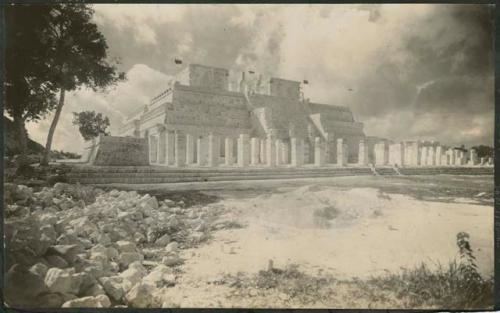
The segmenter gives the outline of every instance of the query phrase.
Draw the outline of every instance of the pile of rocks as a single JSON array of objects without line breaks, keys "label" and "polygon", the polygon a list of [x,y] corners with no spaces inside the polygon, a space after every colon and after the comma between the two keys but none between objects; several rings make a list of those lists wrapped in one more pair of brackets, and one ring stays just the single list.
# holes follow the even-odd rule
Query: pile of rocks
[{"label": "pile of rocks", "polygon": [[5,223],[7,268],[5,296],[7,304],[13,307],[159,307],[168,303],[166,288],[174,286],[180,274],[178,267],[184,262],[178,251],[196,245],[207,239],[210,231],[225,227],[217,220],[224,208],[215,205],[202,207],[198,206],[186,208],[182,201],[177,202],[167,199],[160,201],[149,195],[140,195],[134,191],[129,192],[114,190],[107,192],[90,187],[58,183],[52,188],[44,188],[38,192],[21,185],[5,184],[6,219]]}]

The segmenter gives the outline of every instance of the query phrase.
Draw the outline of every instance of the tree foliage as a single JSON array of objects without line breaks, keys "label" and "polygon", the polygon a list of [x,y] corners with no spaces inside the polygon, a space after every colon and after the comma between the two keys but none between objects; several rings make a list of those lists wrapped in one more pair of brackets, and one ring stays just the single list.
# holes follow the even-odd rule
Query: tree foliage
[{"label": "tree foliage", "polygon": [[73,124],[78,126],[80,132],[82,136],[85,140],[91,140],[97,137],[101,134],[108,135],[109,133],[105,130],[110,126],[110,122],[108,117],[94,111],[83,111],[78,113],[74,112],[73,115]]},{"label": "tree foliage", "polygon": [[107,51],[108,47],[105,38],[92,21],[94,11],[88,4],[60,4],[51,6],[51,18],[46,31],[48,43],[52,51],[47,61],[53,66],[53,83],[58,87],[68,92],[85,86],[94,90],[103,89],[124,78],[124,73],[118,72],[116,66],[118,61],[108,59]]},{"label": "tree foliage", "polygon": [[5,79],[5,95],[4,110],[13,120],[15,126],[14,133],[17,138],[21,153],[25,153],[28,141],[24,123],[31,121],[36,121],[42,118],[48,113],[55,108],[57,102],[55,97],[57,88],[53,82],[51,71],[51,65],[48,61],[50,52],[47,36],[44,31],[49,27],[51,15],[51,8],[47,6],[11,5],[4,8],[6,25],[5,68],[6,72]]},{"label": "tree foliage", "polygon": [[94,10],[87,4],[58,4],[52,5],[50,22],[46,31],[48,43],[51,49],[47,61],[51,64],[52,82],[59,90],[59,101],[47,138],[46,149],[42,164],[47,166],[53,137],[65,100],[65,92],[75,90],[84,86],[96,90],[102,90],[124,79],[125,75],[117,70],[117,61],[109,59],[107,53],[108,48],[105,38],[92,21]]},{"label": "tree foliage", "polygon": [[471,148],[476,149],[477,153],[479,158],[486,157],[493,157],[494,155],[494,148],[489,146],[483,145],[479,145]]}]

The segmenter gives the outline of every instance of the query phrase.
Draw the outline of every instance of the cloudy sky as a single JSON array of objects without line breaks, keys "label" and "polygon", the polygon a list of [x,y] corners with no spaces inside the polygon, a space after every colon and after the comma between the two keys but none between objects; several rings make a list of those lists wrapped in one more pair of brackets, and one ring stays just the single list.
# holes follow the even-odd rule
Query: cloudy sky
[{"label": "cloudy sky", "polygon": [[[110,55],[119,59],[128,79],[106,93],[98,93],[83,89],[68,96],[54,140],[54,148],[80,153],[83,143],[77,129],[71,125],[72,111],[95,110],[110,116],[114,133],[125,115],[148,103],[149,99],[164,88],[169,79],[182,68],[174,63],[174,58],[180,58],[186,63],[198,63],[236,69],[247,69],[284,78],[309,81],[307,96],[314,101],[351,107],[357,121],[364,122],[366,135],[386,137],[394,140],[415,139],[434,139],[446,144],[493,144],[494,112],[493,30],[491,8],[479,5],[400,5],[200,5],[161,4],[143,5],[113,4],[109,5],[94,5],[95,21],[108,41]],[[30,124],[28,128],[31,137],[44,144],[50,123],[50,118],[37,124]]]}]

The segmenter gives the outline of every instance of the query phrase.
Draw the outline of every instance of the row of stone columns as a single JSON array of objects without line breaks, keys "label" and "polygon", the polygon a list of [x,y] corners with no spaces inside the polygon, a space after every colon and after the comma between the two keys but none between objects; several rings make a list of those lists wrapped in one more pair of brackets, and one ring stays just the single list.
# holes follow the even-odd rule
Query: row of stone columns
[{"label": "row of stone columns", "polygon": [[[250,165],[257,166],[257,165],[270,167],[280,165],[302,166],[305,162],[305,144],[302,138],[291,138],[287,141],[270,137],[264,139],[260,138],[250,138],[248,134],[240,134],[236,139],[236,150],[234,137],[228,137],[222,138],[212,133],[204,136],[196,136],[179,131],[164,131],[149,135],[150,163],[159,165],[178,166],[191,165],[215,167],[221,164],[222,158],[225,165],[235,165],[245,167]],[[314,152],[315,157],[314,164],[321,166],[325,164],[327,159],[327,147],[324,140],[318,137],[315,141]],[[341,140],[337,149],[339,156],[348,150]],[[224,157],[221,157],[221,140],[224,140]],[[340,157],[345,165],[348,156]]]},{"label": "row of stone columns", "polygon": [[[439,145],[435,146],[422,145],[418,142],[414,142],[387,144],[386,142],[381,142],[374,145],[374,155],[375,157],[374,164],[381,166],[386,165],[409,166],[452,166],[475,165],[492,165],[492,158],[480,160],[477,155],[476,149],[470,149],[467,156],[465,151],[460,149],[448,148]],[[360,150],[361,152],[361,143]]]},{"label": "row of stone columns", "polygon": [[[223,162],[228,166],[236,165],[240,167],[255,166],[265,166],[270,167],[282,165],[300,166],[312,161],[314,165],[320,167],[330,163],[335,158],[337,166],[346,166],[348,158],[348,146],[343,138],[339,138],[333,143],[320,137],[316,137],[308,151],[313,154],[310,161],[306,159],[306,142],[301,138],[293,137],[288,141],[271,137],[265,138],[250,138],[248,134],[240,134],[237,138],[231,137],[221,137],[211,133],[204,136],[197,136],[179,131],[170,131],[164,130],[149,136],[150,156],[150,163],[171,166],[195,165],[200,166],[217,167]],[[360,140],[358,150],[358,165],[365,166],[372,163],[378,166],[392,165],[403,166],[426,166],[491,164],[493,160],[483,158],[479,159],[476,150],[471,149],[468,156],[463,150],[434,146],[422,145],[418,142],[410,142],[389,144],[385,141],[377,143],[373,146],[373,160],[370,160],[370,148],[365,141]],[[221,146],[222,140],[224,145],[223,158],[221,154]]]}]

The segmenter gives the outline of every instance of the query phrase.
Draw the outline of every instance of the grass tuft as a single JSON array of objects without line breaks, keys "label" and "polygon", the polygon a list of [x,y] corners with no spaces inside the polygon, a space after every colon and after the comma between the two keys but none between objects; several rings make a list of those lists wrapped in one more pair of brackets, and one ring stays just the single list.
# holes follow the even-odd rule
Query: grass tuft
[{"label": "grass tuft", "polygon": [[336,218],[340,215],[340,211],[336,208],[332,206],[329,206],[318,209],[316,209],[313,213],[313,220],[315,225],[322,228],[327,228],[331,227],[331,221]]}]

